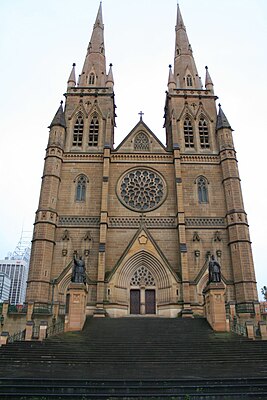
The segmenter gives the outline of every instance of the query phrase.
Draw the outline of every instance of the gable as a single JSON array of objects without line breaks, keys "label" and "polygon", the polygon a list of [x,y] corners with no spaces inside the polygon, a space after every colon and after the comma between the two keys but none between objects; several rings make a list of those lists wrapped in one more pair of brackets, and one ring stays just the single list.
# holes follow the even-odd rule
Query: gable
[{"label": "gable", "polygon": [[165,147],[156,136],[141,119],[139,122],[118,146],[115,151],[125,153],[166,153],[166,149]]}]

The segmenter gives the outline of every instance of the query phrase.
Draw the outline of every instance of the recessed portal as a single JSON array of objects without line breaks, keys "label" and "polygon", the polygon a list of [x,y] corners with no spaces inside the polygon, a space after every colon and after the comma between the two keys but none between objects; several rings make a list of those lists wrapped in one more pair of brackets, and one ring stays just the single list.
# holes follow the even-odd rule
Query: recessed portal
[{"label": "recessed portal", "polygon": [[130,290],[130,314],[140,314],[140,290],[138,289],[134,289]]},{"label": "recessed portal", "polygon": [[[130,314],[136,314],[134,315],[143,314],[156,314],[156,307],[155,290],[153,289],[131,289],[130,292]],[[142,299],[142,306],[141,303],[141,297]]]}]

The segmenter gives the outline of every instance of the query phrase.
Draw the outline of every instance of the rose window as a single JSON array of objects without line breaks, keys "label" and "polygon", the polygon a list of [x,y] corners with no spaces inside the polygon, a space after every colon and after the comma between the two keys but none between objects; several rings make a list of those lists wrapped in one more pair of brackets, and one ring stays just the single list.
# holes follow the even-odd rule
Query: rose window
[{"label": "rose window", "polygon": [[163,179],[159,174],[154,171],[145,169],[137,169],[129,172],[120,179],[118,186],[118,193],[121,200],[126,206],[134,210],[142,212],[149,211],[153,209],[158,207],[165,199],[166,195],[166,185]]},{"label": "rose window", "polygon": [[155,282],[154,278],[151,273],[147,268],[142,266],[137,269],[132,278],[130,284],[132,286],[155,286]]}]

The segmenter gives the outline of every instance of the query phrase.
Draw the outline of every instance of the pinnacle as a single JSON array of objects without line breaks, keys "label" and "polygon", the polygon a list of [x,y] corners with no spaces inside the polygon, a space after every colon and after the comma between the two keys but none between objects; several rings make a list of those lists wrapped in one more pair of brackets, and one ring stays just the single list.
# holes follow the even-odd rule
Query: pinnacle
[{"label": "pinnacle", "polygon": [[63,105],[63,101],[61,101],[58,109],[49,127],[50,129],[54,126],[61,126],[65,128],[66,128],[65,116],[64,113],[62,105]]},{"label": "pinnacle", "polygon": [[221,104],[219,104],[219,110],[217,118],[216,130],[218,130],[224,128],[232,129],[230,124],[227,119],[227,118],[224,113],[221,107]]}]

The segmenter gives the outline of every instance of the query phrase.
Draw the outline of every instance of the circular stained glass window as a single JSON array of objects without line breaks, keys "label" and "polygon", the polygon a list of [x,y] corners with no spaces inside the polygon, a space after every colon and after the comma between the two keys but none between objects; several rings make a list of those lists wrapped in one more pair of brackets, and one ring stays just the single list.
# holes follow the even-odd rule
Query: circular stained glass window
[{"label": "circular stained glass window", "polygon": [[136,169],[128,172],[119,180],[118,185],[117,192],[122,203],[129,208],[137,211],[142,212],[149,211],[156,208],[165,200],[166,194],[166,184],[163,178],[159,174],[152,170],[144,169]]}]

